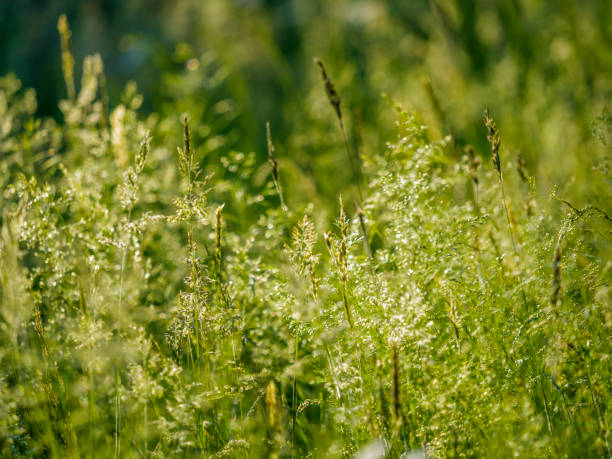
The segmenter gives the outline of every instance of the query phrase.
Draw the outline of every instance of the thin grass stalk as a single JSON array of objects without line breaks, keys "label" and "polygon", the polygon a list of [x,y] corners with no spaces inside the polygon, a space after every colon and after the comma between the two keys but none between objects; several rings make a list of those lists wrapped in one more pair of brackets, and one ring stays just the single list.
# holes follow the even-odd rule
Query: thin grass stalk
[{"label": "thin grass stalk", "polygon": [[191,277],[190,282],[192,286],[192,305],[195,335],[195,348],[196,346],[194,367],[199,367],[200,355],[200,322],[199,299],[199,276],[196,253],[196,245],[194,241],[192,224],[188,232],[188,243],[191,260],[190,259],[191,269]]},{"label": "thin grass stalk", "polygon": [[362,209],[359,204],[360,203],[355,202],[355,205],[359,222],[360,232],[361,230],[363,240],[364,248],[369,259],[373,259],[373,253],[369,241],[369,239],[365,222],[365,218],[364,213]]},{"label": "thin grass stalk", "polygon": [[442,108],[440,101],[432,85],[430,78],[426,77],[422,79],[422,82],[424,89],[435,112],[442,129],[447,130],[450,135],[452,152],[456,156],[458,155],[458,151],[456,137],[453,129],[448,121],[446,114]]},{"label": "thin grass stalk", "polygon": [[329,345],[325,343],[325,348],[326,354],[328,361],[328,363],[334,384],[334,385],[336,392],[337,399],[340,401],[342,397],[339,387],[338,377],[336,372],[335,369],[333,359],[331,353],[329,349]]},{"label": "thin grass stalk", "polygon": [[539,378],[540,387],[543,399],[547,424],[547,427],[550,435],[554,440],[554,436],[553,434],[551,421],[550,414],[548,406],[548,401],[546,395],[545,390],[542,379],[543,374],[540,374],[538,380]]},{"label": "thin grass stalk", "polygon": [[101,105],[102,103],[102,124],[104,129],[108,129],[109,125],[109,101],[103,62],[100,58],[100,63],[101,67],[98,76],[98,83]]},{"label": "thin grass stalk", "polygon": [[[115,457],[120,458],[120,425],[121,421],[120,416],[121,403],[120,398],[120,373],[119,352],[121,344],[121,318],[120,318],[123,302],[124,274],[127,255],[127,247],[128,243],[127,240],[123,247],[120,270],[119,291],[119,298],[116,309],[117,325],[116,323],[117,331],[116,337],[117,345],[117,354],[115,357],[115,438]],[[128,212],[127,219],[128,223],[130,221],[132,209],[130,208]]]},{"label": "thin grass stalk", "polygon": [[216,222],[215,231],[215,250],[214,254],[215,258],[215,268],[219,291],[221,295],[226,307],[229,308],[230,304],[223,280],[222,253],[222,244],[223,226],[222,211],[224,207],[224,204],[217,208],[215,215]]},{"label": "thin grass stalk", "polygon": [[53,379],[60,382],[60,376],[51,360],[44,334],[39,302],[35,300],[34,305],[34,328],[39,339],[43,358],[42,385],[50,405],[51,411],[51,418],[59,423],[61,427],[60,434],[61,440],[63,444],[69,452],[74,453],[73,448],[75,444],[75,440],[72,427],[67,414],[60,401],[53,386]]},{"label": "thin grass stalk", "polygon": [[348,229],[348,223],[341,197],[340,199],[340,215],[338,221],[340,228],[341,236],[337,247],[335,247],[332,241],[331,232],[324,233],[324,237],[328,250],[338,269],[340,279],[342,300],[347,320],[352,329],[354,324],[347,294],[348,276],[348,269],[347,265],[348,259],[347,247]]},{"label": "thin grass stalk", "polygon": [[[191,344],[189,345],[190,357],[192,364],[192,368],[199,368],[199,364],[201,352],[200,339],[201,332],[200,327],[199,292],[199,275],[197,267],[196,245],[194,238],[194,229],[193,218],[189,217],[188,240],[191,266],[192,270],[190,283],[192,288],[192,293],[191,297],[195,334],[195,358],[194,358]],[[192,199],[194,186],[192,175],[194,166],[194,152],[191,146],[191,136],[188,116],[183,116],[183,149],[178,148],[179,154],[179,166],[180,170],[187,180],[188,184],[188,197]]]},{"label": "thin grass stalk", "polygon": [[[89,437],[90,445],[93,451],[95,448],[94,425],[94,419],[95,415],[94,408],[95,404],[94,383],[93,371],[93,367],[90,363],[88,371],[89,386],[88,391],[88,399],[89,407],[88,405],[89,428]],[[93,351],[90,345],[88,351],[89,355],[89,359],[93,360]]]},{"label": "thin grass stalk", "polygon": [[[391,427],[389,424],[389,420],[391,419],[391,415],[388,404],[387,399],[384,388],[383,380],[379,372],[378,381],[378,394],[380,401],[381,422],[383,431],[388,435],[390,431]],[[377,364],[378,369],[383,365],[379,360]]]},{"label": "thin grass stalk", "polygon": [[479,181],[478,172],[480,165],[480,160],[476,155],[472,146],[468,145],[465,149],[468,155],[468,168],[469,172],[470,180],[472,184],[473,196],[476,214],[478,215],[480,211],[478,202],[479,200]]},{"label": "thin grass stalk", "polygon": [[594,406],[598,421],[604,440],[608,457],[612,457],[612,452],[608,440],[608,428],[605,419],[602,414],[599,404],[597,393],[593,385],[592,378],[590,362],[587,361],[586,357],[583,357],[587,371],[587,380],[593,406]]},{"label": "thin grass stalk", "polygon": [[[184,116],[184,149],[186,157],[188,160],[187,176],[188,180],[188,192],[190,197],[193,197],[193,188],[192,177],[194,154],[191,148],[190,128],[187,116]],[[194,280],[192,277],[191,282],[193,287],[192,290],[192,307],[195,317],[194,324],[196,331],[196,353],[195,362],[193,362],[194,368],[199,364],[199,342],[200,338],[199,323],[199,306],[197,285],[194,284]],[[197,276],[197,269],[195,265],[196,261],[195,250],[195,244],[193,240],[193,233],[194,231],[192,218],[190,218],[189,225],[189,233],[191,241],[192,272]]]},{"label": "thin grass stalk", "polygon": [[397,347],[397,343],[393,341],[392,346],[392,367],[393,389],[393,407],[396,424],[399,429],[402,420],[401,409],[400,384],[399,360]]},{"label": "thin grass stalk", "polygon": [[331,231],[324,234],[325,243],[336,266],[340,270],[341,290],[342,300],[345,313],[348,322],[351,328],[353,328],[353,321],[346,293],[346,282],[344,274],[342,274],[342,269],[340,261],[338,259],[339,257],[337,251],[332,242]]},{"label": "thin grass stalk", "polygon": [[527,171],[526,162],[522,156],[520,151],[516,151],[516,170],[519,177],[522,183],[529,184],[529,176]]},{"label": "thin grass stalk", "polygon": [[319,67],[322,79],[325,85],[325,88],[328,99],[333,108],[341,130],[345,150],[350,163],[357,189],[359,199],[356,205],[358,215],[360,223],[360,227],[364,241],[364,247],[369,258],[372,258],[372,251],[370,246],[365,222],[361,208],[361,204],[364,199],[364,194],[362,190],[362,185],[364,181],[364,175],[362,171],[360,160],[357,153],[351,150],[347,133],[345,127],[341,107],[341,99],[335,89],[334,83],[329,76],[323,63],[320,58],[314,58],[315,64]]},{"label": "thin grass stalk", "polygon": [[342,133],[344,143],[344,147],[350,163],[356,183],[360,203],[363,201],[363,194],[362,190],[363,174],[357,157],[350,149],[348,138],[344,124],[341,107],[341,99],[335,89],[334,83],[329,76],[321,59],[315,57],[314,62],[319,68],[328,99],[334,110]]},{"label": "thin grass stalk", "polygon": [[183,119],[184,129],[184,149],[183,149],[185,157],[187,160],[187,170],[188,188],[190,196],[192,192],[192,180],[191,176],[193,167],[193,157],[194,155],[191,149],[190,130],[189,125],[188,118],[186,115]]},{"label": "thin grass stalk", "polygon": [[223,204],[216,209],[215,215],[216,219],[215,236],[215,259],[216,263],[217,273],[220,278],[222,270],[222,235],[223,229],[222,216]]},{"label": "thin grass stalk", "polygon": [[[293,381],[292,408],[292,455],[294,458],[295,452],[296,423],[297,413],[297,376],[294,372]],[[299,335],[299,330],[296,330],[295,341],[295,346],[294,365],[297,365],[298,359]]]},{"label": "thin grass stalk", "polygon": [[559,301],[561,289],[561,264],[562,250],[561,246],[562,242],[562,236],[560,235],[554,250],[553,261],[553,276],[551,284],[551,292],[550,303],[553,308],[555,315],[558,315],[558,311],[556,307]]},{"label": "thin grass stalk", "polygon": [[143,441],[144,457],[147,457],[148,451],[148,403],[149,385],[149,381],[147,368],[146,361],[146,356],[143,360],[143,366],[145,378],[145,389],[146,391],[144,403],[144,436]]},{"label": "thin grass stalk", "polygon": [[[508,228],[513,249],[516,259],[520,259],[518,249],[513,231],[505,194],[503,176],[499,151],[501,143],[499,132],[496,126],[495,122],[489,114],[488,107],[485,111],[485,125],[488,130],[488,134],[487,138],[491,144],[492,150],[492,162],[498,174],[499,181],[502,198],[502,202],[505,212]],[[522,274],[519,269],[519,275],[520,289],[523,303],[526,311],[528,309],[526,296],[523,285]]]},{"label": "thin grass stalk", "polygon": [[592,215],[598,215],[612,225],[612,218],[606,212],[599,208],[595,206],[589,205],[581,209],[579,209],[572,204],[568,201],[557,196],[552,196],[556,199],[570,208],[578,218],[584,218],[589,217]]},{"label": "thin grass stalk", "polygon": [[349,305],[347,296],[348,274],[348,252],[347,247],[348,229],[348,222],[343,206],[342,199],[340,199],[340,221],[341,237],[338,249],[338,263],[341,268],[342,292],[343,303],[347,314],[347,318],[352,329],[354,325],[350,306]]},{"label": "thin grass stalk", "polygon": [[[95,410],[94,412],[95,404],[94,379],[93,367],[92,363],[94,360],[94,356],[93,343],[90,343],[87,348],[89,362],[88,369],[88,379],[89,383],[88,392],[88,400],[89,404],[88,408],[89,426],[89,440],[93,452],[95,449],[94,424]],[[96,308],[92,307],[90,308],[84,307],[85,314],[90,322],[95,322],[96,318]],[[85,297],[82,286],[80,286],[81,296],[83,305],[85,305]],[[94,276],[94,280],[92,294],[95,292],[96,285]],[[97,269],[95,269],[93,273],[97,273]]]},{"label": "thin grass stalk", "polygon": [[[123,242],[122,249],[119,284],[119,296],[116,308],[116,342],[117,346],[115,360],[115,456],[120,458],[121,450],[121,441],[120,437],[121,421],[121,411],[120,388],[121,384],[120,365],[121,335],[121,313],[123,305],[124,285],[125,269],[130,241],[129,228],[127,238]],[[129,180],[137,180],[138,175],[143,169],[149,150],[149,144],[150,138],[147,134],[142,141],[140,148],[136,157],[134,177]],[[133,203],[129,204],[125,223],[129,226],[133,209]]]}]

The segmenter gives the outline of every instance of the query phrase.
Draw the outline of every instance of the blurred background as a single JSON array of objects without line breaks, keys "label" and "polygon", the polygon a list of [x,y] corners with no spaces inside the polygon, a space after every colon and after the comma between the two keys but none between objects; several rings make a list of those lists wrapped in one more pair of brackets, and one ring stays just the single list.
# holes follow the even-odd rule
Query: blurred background
[{"label": "blurred background", "polygon": [[500,126],[505,160],[510,161],[519,150],[544,194],[557,184],[572,195],[597,200],[600,193],[589,184],[588,176],[603,170],[609,187],[608,149],[593,138],[592,130],[612,96],[612,5],[609,0],[562,0],[555,2],[532,0],[171,0],[24,0],[0,2],[0,74],[15,73],[25,86],[37,90],[38,115],[61,119],[58,101],[67,96],[62,76],[57,20],[65,12],[70,23],[77,84],[83,57],[100,52],[105,65],[111,109],[123,100],[126,83],[134,81],[142,97],[141,114],[156,112],[170,116],[188,112],[194,121],[196,139],[206,157],[211,151],[254,151],[259,161],[265,161],[265,121],[270,120],[281,165],[299,187],[300,200],[336,196],[340,179],[350,181],[341,136],[312,57],[318,56],[324,61],[341,97],[351,143],[364,158],[381,151],[394,134],[394,112],[381,94],[421,113],[434,136],[453,134],[458,144],[454,154],[461,155],[465,145],[471,144],[485,157],[489,154],[482,119],[484,106],[488,106]]}]

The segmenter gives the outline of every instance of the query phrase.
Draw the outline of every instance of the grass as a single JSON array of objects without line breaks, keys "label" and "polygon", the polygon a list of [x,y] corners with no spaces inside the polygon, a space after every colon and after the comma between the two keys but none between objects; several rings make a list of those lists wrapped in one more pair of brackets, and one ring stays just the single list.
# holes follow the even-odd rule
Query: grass
[{"label": "grass", "polygon": [[[322,104],[340,123],[340,132],[313,129],[315,136],[338,136],[338,160],[352,171],[336,178],[338,205],[320,206],[291,195],[296,188],[272,142],[270,124],[261,127],[267,138],[267,170],[254,155],[231,150],[210,162],[210,134],[187,114],[138,114],[142,96],[129,84],[119,105],[109,108],[101,57],[86,58],[80,87],[77,93],[66,17],[59,21],[62,61],[69,99],[59,102],[65,118],[61,123],[35,118],[31,93],[21,90],[14,76],[0,78],[3,123],[0,264],[0,451],[3,456],[70,457],[399,457],[408,452],[435,457],[609,457],[612,389],[611,342],[611,223],[609,208],[598,204],[572,205],[574,196],[541,193],[524,160],[509,153],[513,147],[488,113],[478,132],[492,144],[493,167],[485,165],[490,152],[429,128],[417,113],[392,102],[397,132],[383,151],[359,156],[351,145],[350,110],[340,111],[340,96],[321,61],[317,61],[326,88],[319,89]],[[594,123],[593,143],[609,149],[610,118],[605,111]],[[609,190],[609,176],[604,169],[591,175],[590,190]],[[452,124],[428,79],[426,85],[443,124]],[[346,211],[341,195],[352,196],[357,189],[356,212]]]}]

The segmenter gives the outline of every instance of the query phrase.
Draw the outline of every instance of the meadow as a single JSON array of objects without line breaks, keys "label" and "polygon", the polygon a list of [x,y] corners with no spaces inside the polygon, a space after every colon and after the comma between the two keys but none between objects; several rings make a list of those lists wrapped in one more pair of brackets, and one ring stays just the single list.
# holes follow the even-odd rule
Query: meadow
[{"label": "meadow", "polygon": [[[505,457],[604,458],[612,455],[612,194],[611,35],[605,25],[612,12],[607,2],[593,2],[578,12],[567,4],[553,13],[537,2],[508,2],[483,10],[484,22],[470,25],[473,2],[459,2],[452,8],[433,0],[422,27],[436,30],[422,40],[403,34],[391,8],[365,27],[367,36],[380,38],[367,45],[348,33],[327,39],[338,47],[313,49],[315,31],[304,33],[304,81],[291,83],[280,54],[264,54],[277,61],[283,91],[277,106],[263,107],[237,71],[251,62],[236,42],[224,46],[209,36],[219,53],[178,42],[153,95],[127,80],[118,91],[99,53],[76,58],[68,16],[57,19],[56,55],[62,78],[59,114],[40,115],[36,92],[10,73],[0,78],[0,451],[2,457],[410,458],[449,457]],[[214,0],[219,10],[209,28],[250,24],[263,44],[268,37],[260,10],[250,18]],[[404,73],[401,55],[408,47],[419,55],[420,63]],[[319,21],[333,23],[340,7],[329,5]],[[361,43],[360,56],[350,56],[351,40]],[[376,7],[365,1],[360,12]]]}]

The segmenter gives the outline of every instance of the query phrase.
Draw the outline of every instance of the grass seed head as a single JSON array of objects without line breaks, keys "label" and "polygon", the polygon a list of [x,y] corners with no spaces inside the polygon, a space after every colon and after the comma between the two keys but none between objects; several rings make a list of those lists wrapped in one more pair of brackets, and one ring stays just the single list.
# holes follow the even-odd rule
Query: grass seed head
[{"label": "grass seed head", "polygon": [[149,133],[147,133],[140,143],[139,149],[135,159],[135,163],[136,171],[139,175],[143,171],[150,149],[151,138]]},{"label": "grass seed head", "polygon": [[68,94],[68,97],[71,101],[75,99],[74,68],[74,59],[70,50],[71,32],[66,15],[62,13],[58,20],[57,28],[60,35],[62,64],[62,70]]},{"label": "grass seed head", "polygon": [[324,83],[327,96],[330,103],[333,107],[339,120],[342,120],[341,105],[341,100],[337,92],[336,92],[334,84],[327,72],[324,64],[319,58],[315,57],[314,60],[315,64],[319,67],[322,79]]},{"label": "grass seed head", "polygon": [[517,172],[521,181],[524,183],[529,183],[529,178],[526,167],[526,163],[521,154],[520,151],[517,151],[516,156],[516,164]]},{"label": "grass seed head", "polygon": [[500,156],[499,151],[501,142],[500,137],[499,131],[493,118],[490,116],[488,108],[486,108],[484,116],[485,122],[485,126],[487,127],[488,131],[487,139],[491,145],[492,151],[492,160],[493,164],[499,175],[501,178],[501,167]]},{"label": "grass seed head", "polygon": [[469,144],[465,149],[468,156],[468,165],[470,178],[474,186],[478,186],[479,182],[478,172],[480,167],[481,163],[480,157],[475,154],[474,148]]},{"label": "grass seed head", "polygon": [[276,426],[280,417],[280,408],[278,398],[278,393],[275,381],[271,379],[266,387],[266,392],[265,399],[268,415],[268,423],[271,428],[277,427]]},{"label": "grass seed head", "polygon": [[188,180],[191,187],[191,175],[193,167],[193,154],[191,146],[190,131],[189,123],[187,115],[183,119],[183,148],[177,147],[179,158],[179,169],[181,173]]},{"label": "grass seed head", "polygon": [[271,134],[270,123],[266,121],[266,133],[268,156],[268,161],[271,167],[272,171],[273,182],[279,196],[281,202],[281,206],[284,210],[286,208],[279,174],[278,163],[275,157],[275,149],[272,141]]}]

